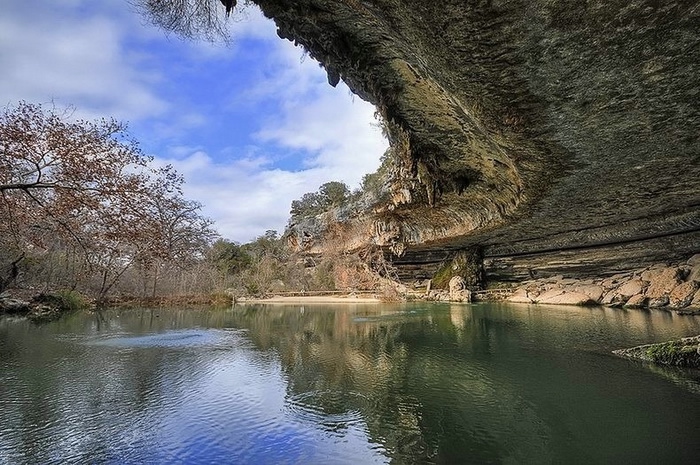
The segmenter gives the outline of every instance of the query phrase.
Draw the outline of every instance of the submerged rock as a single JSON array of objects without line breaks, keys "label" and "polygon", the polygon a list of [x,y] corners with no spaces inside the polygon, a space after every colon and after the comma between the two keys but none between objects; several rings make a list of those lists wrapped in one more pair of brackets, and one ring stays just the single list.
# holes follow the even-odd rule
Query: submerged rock
[{"label": "submerged rock", "polygon": [[623,357],[661,364],[685,367],[700,368],[700,334],[699,336],[689,337],[667,342],[653,344],[643,345],[627,349],[613,350],[613,354]]}]

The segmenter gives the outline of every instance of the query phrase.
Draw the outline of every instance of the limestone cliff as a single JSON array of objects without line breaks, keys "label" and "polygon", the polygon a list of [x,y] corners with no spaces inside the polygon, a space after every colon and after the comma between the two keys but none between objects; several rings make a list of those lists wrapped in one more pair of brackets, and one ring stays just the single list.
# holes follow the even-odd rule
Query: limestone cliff
[{"label": "limestone cliff", "polygon": [[279,36],[301,44],[326,67],[330,85],[343,79],[355,93],[375,104],[392,129],[392,144],[404,147],[397,151],[392,201],[363,215],[364,239],[400,252],[394,259],[404,278],[429,277],[445,259],[462,248],[480,246],[486,273],[492,279],[511,279],[563,273],[577,275],[614,273],[659,261],[680,260],[700,251],[700,5],[697,1],[618,0],[444,0],[436,3],[414,0],[255,0],[265,14],[276,21]]}]

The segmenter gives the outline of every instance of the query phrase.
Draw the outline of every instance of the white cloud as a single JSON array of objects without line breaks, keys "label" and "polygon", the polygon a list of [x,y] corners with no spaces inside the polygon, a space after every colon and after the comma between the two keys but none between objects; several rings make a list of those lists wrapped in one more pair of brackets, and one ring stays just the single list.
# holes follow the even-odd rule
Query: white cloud
[{"label": "white cloud", "polygon": [[256,95],[260,98],[264,95],[280,102],[280,111],[268,117],[256,135],[260,141],[276,144],[283,148],[307,151],[308,155],[304,162],[307,167],[318,169],[331,175],[327,180],[341,180],[355,186],[364,174],[376,170],[380,157],[387,145],[374,118],[374,107],[351,94],[342,81],[335,89],[328,85],[325,71],[313,59],[300,60],[302,50],[285,41],[279,41],[276,45],[271,58],[279,72],[256,85]]},{"label": "white cloud", "polygon": [[183,158],[181,148],[175,149],[178,157],[158,159],[160,163],[170,163],[187,179],[185,195],[204,204],[203,213],[216,221],[216,227],[223,236],[241,242],[246,242],[262,234],[269,228],[282,232],[288,219],[291,201],[300,198],[304,193],[315,190],[324,182],[341,179],[351,181],[360,177],[369,170],[364,167],[355,166],[352,158],[348,161],[348,152],[354,152],[355,147],[345,146],[337,150],[338,163],[328,166],[321,165],[300,171],[288,171],[272,168],[269,157],[244,158],[228,162],[216,161],[203,151],[195,151]]},{"label": "white cloud", "polygon": [[115,20],[99,15],[82,18],[68,15],[64,17],[60,16],[60,10],[47,9],[47,14],[10,7],[9,13],[0,18],[0,62],[3,72],[0,76],[0,102],[11,103],[21,99],[37,102],[55,101],[60,104],[74,104],[80,115],[87,117],[99,117],[107,115],[125,119],[142,118],[162,114],[168,107],[168,103],[159,97],[153,90],[160,78],[158,73],[147,68],[142,60],[131,60],[123,45],[126,32]]},{"label": "white cloud", "polygon": [[[187,179],[187,194],[197,199],[206,206],[205,213],[215,219],[217,227],[224,237],[244,242],[264,233],[268,229],[283,230],[288,219],[291,201],[300,198],[304,193],[314,191],[323,183],[333,180],[345,181],[352,187],[357,187],[363,175],[377,169],[380,156],[388,146],[374,120],[374,107],[358,98],[353,98],[344,83],[333,89],[326,82],[325,72],[311,59],[300,62],[301,50],[283,42],[275,42],[273,51],[263,65],[276,71],[260,81],[246,97],[258,103],[269,99],[278,102],[278,112],[264,118],[256,137],[260,145],[253,150],[258,156],[245,157],[229,163],[218,162],[200,152],[194,152],[183,160],[169,160]],[[265,148],[280,153],[291,151],[305,153],[303,169],[286,171],[272,167],[275,156],[264,152]]]}]

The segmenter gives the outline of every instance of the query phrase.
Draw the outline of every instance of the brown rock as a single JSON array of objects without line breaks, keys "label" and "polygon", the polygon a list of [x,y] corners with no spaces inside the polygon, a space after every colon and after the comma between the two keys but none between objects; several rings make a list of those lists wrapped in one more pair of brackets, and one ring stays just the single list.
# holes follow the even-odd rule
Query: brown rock
[{"label": "brown rock", "polygon": [[539,296],[537,302],[541,304],[577,305],[586,305],[595,304],[596,302],[591,300],[590,296],[577,291],[569,292],[560,289],[559,291],[553,291],[542,294],[544,295]]},{"label": "brown rock", "polygon": [[620,282],[625,281],[632,277],[632,273],[621,273],[613,275],[610,279],[611,279],[616,282]]},{"label": "brown rock", "polygon": [[683,308],[691,304],[696,293],[700,287],[699,283],[695,281],[687,281],[676,286],[669,295],[669,306],[676,308]]},{"label": "brown rock", "polygon": [[604,289],[602,286],[590,284],[591,285],[586,285],[578,286],[573,290],[575,291],[589,296],[590,300],[597,303],[601,301],[603,297]]},{"label": "brown rock", "polygon": [[519,303],[534,303],[530,295],[530,294],[526,288],[519,288],[509,297],[506,300],[510,302]]},{"label": "brown rock", "polygon": [[450,293],[458,291],[460,291],[466,288],[466,283],[463,277],[459,276],[455,276],[450,279],[449,283],[449,287]]},{"label": "brown rock", "polygon": [[617,293],[624,299],[628,299],[632,296],[638,294],[642,294],[644,289],[644,282],[640,279],[634,279],[623,284],[617,289]]},{"label": "brown rock", "polygon": [[547,290],[539,295],[535,298],[535,302],[540,302],[544,300],[546,301],[562,294],[566,291],[560,288],[554,288],[556,289]]},{"label": "brown rock", "polygon": [[691,307],[695,307],[700,308],[700,290],[698,290],[694,295],[693,299],[690,305]]},{"label": "brown rock", "polygon": [[641,272],[640,278],[644,281],[649,282],[657,278],[661,274],[669,267],[663,264],[656,264]]},{"label": "brown rock", "polygon": [[457,302],[465,302],[467,303],[472,301],[472,296],[471,291],[467,289],[462,290],[453,292],[450,293],[450,301]]},{"label": "brown rock", "polygon": [[700,282],[700,264],[695,264],[690,270],[688,274],[687,280],[690,281],[696,281]]},{"label": "brown rock", "polygon": [[697,254],[688,259],[686,263],[692,267],[696,267],[700,266],[700,254]]},{"label": "brown rock", "polygon": [[633,296],[625,303],[625,305],[623,306],[633,308],[645,307],[648,299],[642,294],[637,294]]},{"label": "brown rock", "polygon": [[[644,294],[651,299],[661,298],[663,296],[667,296],[677,285],[681,283],[681,270],[676,267],[664,268],[660,273],[655,275],[651,278],[649,287]],[[641,278],[644,279],[644,273]]]},{"label": "brown rock", "polygon": [[659,308],[668,305],[669,301],[669,297],[666,295],[662,295],[662,296],[654,298],[650,298],[648,302],[647,306],[651,308]]},{"label": "brown rock", "polygon": [[606,293],[602,299],[600,303],[603,305],[616,307],[620,306],[625,303],[626,299],[619,295],[616,290],[611,290]]}]

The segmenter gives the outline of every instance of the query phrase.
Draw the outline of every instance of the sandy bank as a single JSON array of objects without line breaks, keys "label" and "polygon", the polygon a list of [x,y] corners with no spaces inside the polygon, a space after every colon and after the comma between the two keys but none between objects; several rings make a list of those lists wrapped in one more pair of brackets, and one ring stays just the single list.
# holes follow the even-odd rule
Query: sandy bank
[{"label": "sandy bank", "polygon": [[275,296],[270,298],[258,299],[245,299],[237,300],[236,304],[331,304],[329,303],[338,304],[375,303],[381,303],[380,299],[372,297],[337,296]]}]

